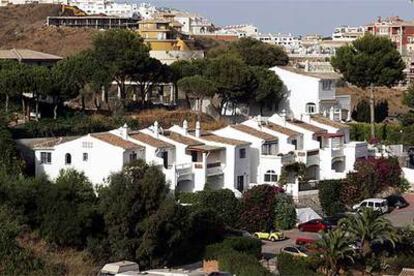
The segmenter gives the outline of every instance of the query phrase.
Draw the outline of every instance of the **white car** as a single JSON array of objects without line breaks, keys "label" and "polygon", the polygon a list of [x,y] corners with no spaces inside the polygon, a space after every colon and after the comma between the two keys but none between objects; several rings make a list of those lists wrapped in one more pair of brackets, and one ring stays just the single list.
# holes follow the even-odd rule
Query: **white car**
[{"label": "white car", "polygon": [[353,206],[353,210],[358,211],[362,209],[363,208],[370,208],[383,214],[388,212],[388,203],[386,199],[376,198],[369,198],[371,199],[366,199],[362,201],[358,204],[356,204]]}]

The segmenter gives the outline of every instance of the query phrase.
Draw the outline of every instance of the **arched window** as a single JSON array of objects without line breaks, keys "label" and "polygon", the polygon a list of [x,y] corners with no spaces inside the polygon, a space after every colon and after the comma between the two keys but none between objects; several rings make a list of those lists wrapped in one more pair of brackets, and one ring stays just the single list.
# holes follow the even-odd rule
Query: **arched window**
[{"label": "arched window", "polygon": [[306,106],[306,113],[311,114],[316,113],[316,104],[314,103],[307,103]]},{"label": "arched window", "polygon": [[70,165],[71,163],[71,154],[67,153],[66,155],[65,153],[65,163],[66,165]]},{"label": "arched window", "polygon": [[264,181],[267,182],[277,182],[277,177],[278,179],[277,175],[274,170],[269,170],[265,173],[264,177]]}]

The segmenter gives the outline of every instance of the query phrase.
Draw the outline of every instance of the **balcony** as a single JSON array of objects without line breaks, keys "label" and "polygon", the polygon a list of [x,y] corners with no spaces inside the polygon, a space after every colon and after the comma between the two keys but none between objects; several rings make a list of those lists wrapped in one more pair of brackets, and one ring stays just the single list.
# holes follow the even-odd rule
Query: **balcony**
[{"label": "balcony", "polygon": [[306,152],[306,165],[309,166],[315,165],[319,165],[320,161],[319,152],[319,150],[315,150],[317,151],[310,151]]},{"label": "balcony", "polygon": [[295,162],[295,155],[293,154],[284,154],[286,155],[282,155],[281,160],[282,158],[282,165],[287,165],[291,164]]},{"label": "balcony", "polygon": [[335,148],[331,149],[331,156],[332,158],[343,157],[344,155],[344,153],[343,148]]},{"label": "balcony", "polygon": [[214,162],[210,163],[207,164],[207,176],[211,176],[216,175],[223,174],[223,169],[222,164],[219,160],[218,162]]},{"label": "balcony", "polygon": [[185,163],[181,164],[177,164],[176,167],[177,176],[179,177],[181,176],[188,175],[192,174],[192,164],[190,163]]}]

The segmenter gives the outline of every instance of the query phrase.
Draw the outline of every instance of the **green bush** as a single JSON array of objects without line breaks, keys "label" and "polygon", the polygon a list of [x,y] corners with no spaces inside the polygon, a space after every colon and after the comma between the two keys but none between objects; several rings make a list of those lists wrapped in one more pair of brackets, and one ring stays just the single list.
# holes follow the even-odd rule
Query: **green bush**
[{"label": "green bush", "polygon": [[286,194],[281,193],[276,196],[275,217],[275,228],[285,230],[293,228],[295,225],[297,220],[297,216],[295,206],[292,197]]},{"label": "green bush", "polygon": [[177,200],[181,203],[188,204],[195,204],[199,203],[200,199],[200,194],[196,192],[197,193],[186,192],[182,192],[177,194],[176,195]]},{"label": "green bush", "polygon": [[319,182],[319,200],[322,208],[325,214],[329,216],[336,214],[336,213],[344,211],[345,207],[340,201],[340,198],[343,182],[342,180],[324,180]]},{"label": "green bush", "polygon": [[282,253],[277,256],[277,264],[280,276],[288,276],[299,275],[314,276],[321,275],[316,272],[317,264],[317,260],[311,258],[307,258],[295,257],[291,255]]},{"label": "green bush", "polygon": [[223,246],[231,248],[239,252],[258,257],[262,256],[261,255],[262,244],[260,240],[255,239],[246,237],[228,237],[230,238],[226,238],[223,242]]},{"label": "green bush", "polygon": [[234,251],[233,253],[224,254],[218,257],[219,267],[220,270],[228,272],[234,275],[243,276],[271,276],[272,274],[262,266],[254,256]]}]

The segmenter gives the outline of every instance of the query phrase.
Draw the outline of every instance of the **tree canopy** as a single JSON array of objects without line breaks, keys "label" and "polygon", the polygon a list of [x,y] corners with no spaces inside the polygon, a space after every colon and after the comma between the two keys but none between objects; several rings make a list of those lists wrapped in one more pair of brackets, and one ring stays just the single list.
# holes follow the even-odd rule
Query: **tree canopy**
[{"label": "tree canopy", "polygon": [[343,75],[344,80],[349,82],[361,88],[365,88],[371,85],[378,86],[392,86],[405,78],[403,72],[405,65],[400,54],[396,49],[392,41],[385,37],[377,36],[371,34],[368,34],[356,40],[351,44],[338,49],[335,56],[331,60],[332,66]]}]

